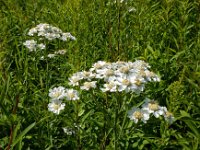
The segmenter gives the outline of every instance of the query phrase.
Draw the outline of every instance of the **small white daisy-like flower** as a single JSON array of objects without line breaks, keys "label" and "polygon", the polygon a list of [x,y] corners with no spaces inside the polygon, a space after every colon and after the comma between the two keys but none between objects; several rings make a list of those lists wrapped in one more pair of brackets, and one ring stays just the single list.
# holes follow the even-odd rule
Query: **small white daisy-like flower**
[{"label": "small white daisy-like flower", "polygon": [[104,84],[104,88],[102,88],[100,89],[104,92],[110,91],[108,92],[117,92],[117,83],[114,81],[112,81]]},{"label": "small white daisy-like flower", "polygon": [[159,106],[157,102],[155,101],[149,100],[147,97],[145,101],[146,102],[142,105],[142,109],[147,111],[148,113],[152,114],[157,118],[160,116],[165,114],[165,112],[163,108],[164,107]]},{"label": "small white daisy-like flower", "polygon": [[28,35],[31,36],[33,36],[36,32],[37,34],[37,29],[35,28],[33,28],[29,30]]},{"label": "small white daisy-like flower", "polygon": [[79,81],[83,79],[83,77],[81,73],[79,72],[78,72],[74,74],[69,78],[69,85],[76,86],[80,85],[79,84]]},{"label": "small white daisy-like flower", "polygon": [[150,117],[148,112],[144,110],[140,109],[136,107],[133,107],[132,109],[128,111],[128,117],[129,117],[131,121],[132,119],[135,123],[139,123],[137,122],[140,121],[140,120],[144,122],[145,124],[147,121],[147,119],[148,121]]},{"label": "small white daisy-like flower", "polygon": [[51,101],[52,102],[48,104],[48,110],[56,114],[60,114],[60,111],[64,109],[65,108],[65,104],[63,103],[61,103],[63,102],[57,99],[55,99]]},{"label": "small white daisy-like flower", "polygon": [[107,67],[105,67],[101,69],[97,69],[96,72],[96,78],[101,79],[103,79],[104,77],[105,81],[107,77],[108,78],[112,76],[114,76],[114,70],[111,69]]},{"label": "small white daisy-like flower", "polygon": [[48,54],[47,57],[49,58],[53,58],[57,55],[53,54]]},{"label": "small white daisy-like flower", "polygon": [[57,87],[54,88],[49,90],[49,97],[53,99],[62,99],[66,96],[65,93],[65,88],[61,86]]},{"label": "small white daisy-like flower", "polygon": [[144,73],[145,74],[144,77],[145,77],[147,81],[152,81],[152,80],[156,82],[159,82],[160,80],[160,78],[158,77],[159,76],[154,73],[148,70],[145,70]]},{"label": "small white daisy-like flower", "polygon": [[119,68],[116,72],[118,74],[119,74],[120,77],[120,74],[129,74],[132,68],[132,67],[127,64],[124,65],[120,67]]},{"label": "small white daisy-like flower", "polygon": [[67,135],[71,135],[75,134],[75,131],[71,128],[67,127],[63,127],[64,134],[65,132]]},{"label": "small white daisy-like flower", "polygon": [[35,51],[36,51],[37,47],[37,42],[34,40],[27,40],[22,44],[25,46],[29,49],[30,52]]},{"label": "small white daisy-like flower", "polygon": [[150,65],[149,64],[142,60],[136,60],[133,64],[134,68],[137,69],[141,70],[142,69],[146,70],[146,69],[150,68]]},{"label": "small white daisy-like flower", "polygon": [[128,86],[129,88],[132,84],[131,81],[125,78],[117,78],[118,84],[118,91],[120,92],[124,91],[128,91]]},{"label": "small white daisy-like flower", "polygon": [[81,73],[80,71],[80,75],[81,75],[83,79],[86,79],[90,81],[91,79],[95,77],[95,74],[89,71],[82,71]]},{"label": "small white daisy-like flower", "polygon": [[66,89],[66,94],[65,92],[67,100],[79,100],[79,95],[77,90],[71,89]]},{"label": "small white daisy-like flower", "polygon": [[42,43],[40,44],[38,44],[37,47],[42,50],[43,48],[44,50],[46,46]]},{"label": "small white daisy-like flower", "polygon": [[79,87],[83,90],[87,90],[87,91],[91,89],[92,88],[96,88],[96,82],[98,81],[93,81],[89,82],[84,82],[83,86]]},{"label": "small white daisy-like flower", "polygon": [[128,12],[136,12],[137,11],[135,7],[129,7]]},{"label": "small white daisy-like flower", "polygon": [[44,56],[42,56],[41,55],[40,60],[44,60]]},{"label": "small white daisy-like flower", "polygon": [[76,40],[76,38],[75,37],[71,35],[72,34],[68,32],[66,33],[62,33],[62,36],[60,38],[61,40],[66,41],[68,40],[66,39]]},{"label": "small white daisy-like flower", "polygon": [[54,53],[55,54],[63,55],[67,52],[64,48],[63,50],[59,50]]},{"label": "small white daisy-like flower", "polygon": [[103,61],[99,61],[95,63],[94,63],[91,69],[89,70],[91,71],[98,70],[96,69],[101,69],[107,65],[107,62]]},{"label": "small white daisy-like flower", "polygon": [[175,119],[174,115],[170,112],[168,111],[166,107],[163,107],[164,113],[165,111],[164,116],[165,120],[170,124],[172,124],[175,120]]}]

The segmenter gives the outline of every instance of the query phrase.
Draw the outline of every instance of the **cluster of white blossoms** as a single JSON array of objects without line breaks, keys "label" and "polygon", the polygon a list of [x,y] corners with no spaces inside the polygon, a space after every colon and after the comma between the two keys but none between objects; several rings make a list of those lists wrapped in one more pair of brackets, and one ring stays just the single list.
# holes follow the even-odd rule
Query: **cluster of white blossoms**
[{"label": "cluster of white blossoms", "polygon": [[[46,56],[49,58],[53,58],[59,55],[63,55],[67,52],[64,48],[63,50],[59,50],[54,52],[55,53],[50,53]],[[44,56],[43,56],[39,59],[43,60],[44,58]]]},{"label": "cluster of white blossoms", "polygon": [[[114,1],[110,1],[106,4],[109,5],[115,5],[116,7],[116,4],[121,4],[119,5],[123,4],[128,6],[128,3],[130,1],[131,3],[131,0],[115,0]],[[129,13],[132,12],[136,12],[137,11],[135,7],[129,6],[131,7],[128,7],[128,11]]]},{"label": "cluster of white blossoms", "polygon": [[38,44],[37,41],[33,40],[27,40],[22,44],[27,48],[28,48],[30,52],[35,51],[38,49],[43,50],[41,49],[45,49],[46,45],[45,47],[45,44],[42,43]]},{"label": "cluster of white blossoms", "polygon": [[157,118],[161,117],[159,116],[164,116],[165,120],[171,124],[174,120],[174,118],[173,114],[168,111],[167,108],[159,105],[158,102],[154,101],[155,100],[151,100],[147,98],[146,97],[145,102],[142,106],[142,108],[133,107],[132,109],[128,111],[128,117],[136,123],[138,123],[138,121],[141,121],[145,123],[150,119],[150,115],[155,116]]},{"label": "cluster of white blossoms", "polygon": [[56,114],[59,114],[61,110],[63,110],[65,107],[65,103],[62,103],[63,100],[70,100],[72,101],[79,100],[79,95],[78,91],[77,91],[73,89],[67,89],[61,86],[57,87],[53,87],[55,88],[49,90],[49,96],[51,99],[49,104],[48,105],[48,110],[51,111]]},{"label": "cluster of white blossoms", "polygon": [[[45,23],[42,23],[29,30],[28,35],[31,36],[35,37],[36,36],[40,38],[37,40],[41,41],[46,39],[50,41],[55,40],[53,39],[58,39],[63,41],[67,41],[68,39],[75,40],[77,39],[75,37],[70,34],[72,33],[66,32],[62,32],[62,30],[58,28]],[[38,44],[38,42],[34,40],[28,40],[23,43],[23,45],[27,48],[28,48],[30,52],[40,50],[45,49],[46,45],[43,43]]]},{"label": "cluster of white blossoms", "polygon": [[[89,71],[83,71],[75,73],[69,78],[69,85],[74,86],[79,86],[83,90],[90,90],[90,89],[98,87],[97,84],[99,83],[104,84],[99,87],[103,92],[122,92],[122,91],[139,93],[143,91],[146,83],[154,81],[154,82],[159,81],[160,81],[160,78],[154,73],[149,70],[150,67],[149,64],[141,60],[138,60],[134,62],[127,62],[119,61],[112,63],[103,61],[99,61],[93,64],[92,68],[89,69]],[[102,83],[97,81],[102,80]]]},{"label": "cluster of white blossoms", "polygon": [[72,33],[66,32],[67,33],[62,32],[62,30],[58,28],[45,23],[42,23],[33,28],[29,30],[28,35],[31,36],[35,36],[35,35],[39,37],[43,37],[49,40],[59,39],[63,41],[67,41],[68,39],[75,40],[77,39],[75,37],[70,34]]}]

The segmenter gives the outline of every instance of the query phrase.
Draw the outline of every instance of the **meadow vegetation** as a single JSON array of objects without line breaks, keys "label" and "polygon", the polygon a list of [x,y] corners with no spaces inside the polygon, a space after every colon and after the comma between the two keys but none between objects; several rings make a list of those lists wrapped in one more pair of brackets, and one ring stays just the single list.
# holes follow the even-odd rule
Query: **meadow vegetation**
[{"label": "meadow vegetation", "polygon": [[[200,149],[200,27],[200,2],[196,0],[64,0],[0,0],[0,96],[0,150],[59,150],[71,149],[86,150],[126,150],[139,149],[143,150],[173,149],[196,150]],[[30,35],[30,29],[42,24],[47,24],[60,30],[55,29],[59,34],[56,39],[49,39],[44,36],[38,36],[34,29],[34,34]],[[30,41],[26,43],[27,39],[45,44],[34,47],[30,50]],[[105,69],[109,69],[109,75],[113,78],[107,78]],[[78,77],[78,83],[73,80]],[[149,106],[155,110],[150,111]]]}]

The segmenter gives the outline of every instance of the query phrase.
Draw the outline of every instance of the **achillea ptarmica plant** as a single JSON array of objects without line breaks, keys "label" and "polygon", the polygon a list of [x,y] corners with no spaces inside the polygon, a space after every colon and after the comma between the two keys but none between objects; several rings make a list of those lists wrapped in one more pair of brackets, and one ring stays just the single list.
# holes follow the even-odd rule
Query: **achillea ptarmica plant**
[{"label": "achillea ptarmica plant", "polygon": [[[49,24],[45,23],[40,23],[42,24],[39,24],[35,27],[30,29],[27,34],[31,39],[27,40],[22,44],[31,52],[35,52],[40,51],[46,49],[47,46],[47,42],[44,41],[46,41],[50,42],[57,39],[66,42],[64,41],[75,40],[77,39],[68,32],[64,32],[60,29]],[[50,53],[46,56],[49,58],[53,58],[56,56],[60,55],[64,55],[66,52],[66,50],[57,50],[59,51],[55,51],[52,55],[52,53]],[[44,56],[41,56],[41,60],[44,59]]]},{"label": "achillea ptarmica plant", "polygon": [[[99,87],[101,91],[106,92],[123,92],[121,91],[139,93],[145,90],[145,84],[149,82],[159,82],[160,80],[159,76],[148,69],[150,68],[149,64],[141,60],[138,60],[134,62],[126,62],[120,61],[112,63],[103,61],[99,61],[92,66],[89,70],[90,71],[83,71],[75,73],[69,78],[69,85],[75,86],[79,86],[83,90],[88,90],[92,88],[97,88]],[[99,80],[103,80],[102,85],[97,85],[97,81]]]}]

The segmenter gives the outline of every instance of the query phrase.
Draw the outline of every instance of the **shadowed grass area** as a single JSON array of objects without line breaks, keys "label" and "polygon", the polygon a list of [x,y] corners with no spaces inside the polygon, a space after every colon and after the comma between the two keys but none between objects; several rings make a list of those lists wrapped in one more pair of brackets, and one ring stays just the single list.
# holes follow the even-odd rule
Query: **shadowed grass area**
[{"label": "shadowed grass area", "polygon": [[[0,149],[108,149],[199,149],[200,135],[199,131],[200,121],[200,86],[200,55],[199,51],[200,45],[200,2],[196,0],[126,0],[122,2],[113,0],[78,0],[74,1],[62,0],[0,0],[0,90],[1,94],[0,107]],[[146,85],[145,91],[139,94],[131,93],[104,93],[97,90],[83,91],[77,88],[80,93],[80,101],[66,103],[66,108],[59,116],[48,111],[49,97],[49,89],[59,86],[70,88],[68,78],[73,74],[79,71],[88,70],[96,62],[100,60],[109,62],[124,61],[134,62],[139,59],[144,60],[150,64],[151,70],[160,75],[161,79],[160,83],[150,83]],[[47,46],[43,53],[46,55],[60,49],[65,49],[67,54],[50,59],[40,60],[41,52],[31,53],[23,44],[26,40],[33,39],[40,41],[40,37],[31,37],[27,35],[28,31],[40,23],[47,23],[59,28],[64,32],[70,32],[78,40],[64,42],[59,40],[45,41]],[[158,101],[161,106],[166,106],[176,119],[172,124],[168,124],[162,118],[158,119],[152,118],[145,124],[141,123],[136,124],[127,117],[127,112],[133,105],[141,106],[145,96]],[[69,127],[74,132],[71,136],[63,132],[63,127]]]}]

